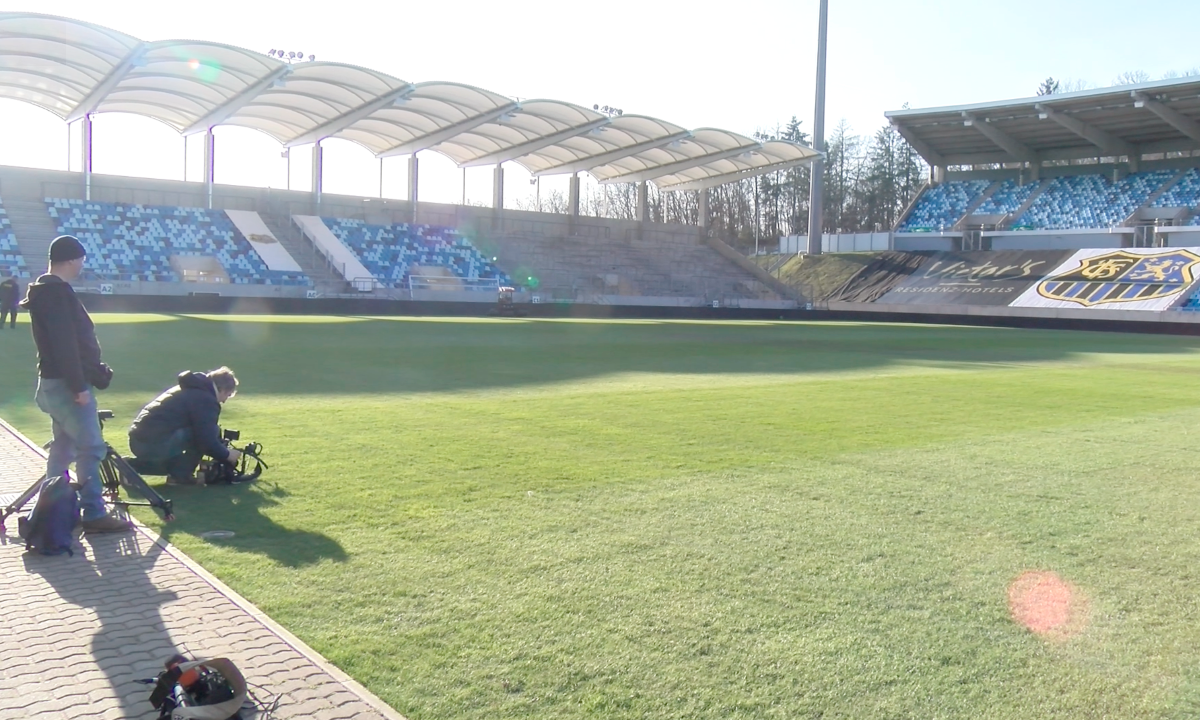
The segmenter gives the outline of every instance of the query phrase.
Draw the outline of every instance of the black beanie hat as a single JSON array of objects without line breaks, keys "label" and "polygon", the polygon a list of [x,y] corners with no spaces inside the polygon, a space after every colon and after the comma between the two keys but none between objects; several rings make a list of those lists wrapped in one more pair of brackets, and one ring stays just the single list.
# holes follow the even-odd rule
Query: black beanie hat
[{"label": "black beanie hat", "polygon": [[73,236],[67,235],[63,235],[54,239],[51,243],[49,249],[49,258],[51,262],[64,262],[74,260],[78,258],[84,257],[86,253],[85,249],[78,239]]}]

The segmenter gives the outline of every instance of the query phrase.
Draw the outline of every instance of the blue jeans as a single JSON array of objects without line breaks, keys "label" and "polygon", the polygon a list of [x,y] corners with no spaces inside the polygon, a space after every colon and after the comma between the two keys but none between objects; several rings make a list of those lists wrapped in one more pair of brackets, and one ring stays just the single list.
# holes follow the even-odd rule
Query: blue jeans
[{"label": "blue jeans", "polygon": [[40,379],[35,396],[37,406],[51,417],[53,437],[47,460],[47,477],[55,477],[66,474],[69,464],[75,462],[81,509],[85,521],[102,518],[108,513],[103,499],[99,465],[107,451],[101,432],[94,392],[88,387],[90,401],[84,405],[76,404],[74,394],[62,379]]}]

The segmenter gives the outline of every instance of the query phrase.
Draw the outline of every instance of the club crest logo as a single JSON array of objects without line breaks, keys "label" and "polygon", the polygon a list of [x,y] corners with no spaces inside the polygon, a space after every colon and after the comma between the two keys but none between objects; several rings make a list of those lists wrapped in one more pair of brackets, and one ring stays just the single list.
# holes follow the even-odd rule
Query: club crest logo
[{"label": "club crest logo", "polygon": [[1200,255],[1181,249],[1145,255],[1116,251],[1082,259],[1079,267],[1048,277],[1037,284],[1037,293],[1043,298],[1074,303],[1086,307],[1163,298],[1180,292],[1193,283],[1195,266],[1200,263]]}]

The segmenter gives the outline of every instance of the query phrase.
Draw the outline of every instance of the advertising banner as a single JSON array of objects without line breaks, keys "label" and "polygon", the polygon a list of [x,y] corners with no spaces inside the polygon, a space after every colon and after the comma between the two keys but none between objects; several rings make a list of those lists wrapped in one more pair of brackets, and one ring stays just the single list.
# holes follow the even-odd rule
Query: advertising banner
[{"label": "advertising banner", "polygon": [[1200,259],[1200,248],[1159,248],[1087,249],[1077,251],[1041,280],[1026,290],[1011,304],[1015,307],[1032,307],[1160,311],[1168,309],[1181,299],[1181,295],[1195,280]]},{"label": "advertising banner", "polygon": [[1029,251],[962,252],[940,252],[933,255],[907,278],[874,302],[892,304],[992,305],[1007,306],[1034,284],[1044,278],[1068,257],[1072,251]]}]

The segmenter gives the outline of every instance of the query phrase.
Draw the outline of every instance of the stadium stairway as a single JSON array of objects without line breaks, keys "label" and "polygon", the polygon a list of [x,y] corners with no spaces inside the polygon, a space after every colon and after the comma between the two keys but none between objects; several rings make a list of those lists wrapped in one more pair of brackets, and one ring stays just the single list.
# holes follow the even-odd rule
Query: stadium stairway
[{"label": "stadium stairway", "polygon": [[674,243],[662,245],[610,238],[553,237],[521,233],[512,233],[476,242],[483,252],[497,258],[496,263],[519,284],[531,277],[536,277],[538,290],[560,299],[579,299],[588,295],[629,295],[703,298],[707,300],[748,299],[778,299],[778,295],[747,271],[722,257],[713,249],[698,243]]},{"label": "stadium stairway", "polygon": [[1149,196],[1139,209],[1154,207],[1156,202],[1178,185],[1189,172],[1188,167],[1180,170],[1170,179],[1161,186]]},{"label": "stadium stairway", "polygon": [[1032,191],[1021,206],[1010,215],[1007,221],[1010,228],[1017,218],[1021,218],[1033,205],[1041,195],[1045,192],[1052,182],[1052,179],[1046,179],[1041,181],[1037,188]]},{"label": "stadium stairway", "polygon": [[990,185],[976,198],[970,203],[958,221],[952,227],[952,229],[959,230],[965,229],[965,225],[975,212],[981,206],[997,192],[1004,183],[998,179]]},{"label": "stadium stairway", "polygon": [[345,292],[347,282],[328,265],[288,217],[260,211],[259,215],[270,230],[314,284],[314,289],[320,292]]},{"label": "stadium stairway", "polygon": [[45,272],[47,263],[49,245],[58,233],[53,220],[49,215],[43,200],[32,200],[5,196],[4,203],[19,248],[31,275],[35,277]]}]

